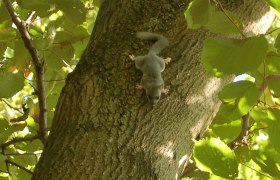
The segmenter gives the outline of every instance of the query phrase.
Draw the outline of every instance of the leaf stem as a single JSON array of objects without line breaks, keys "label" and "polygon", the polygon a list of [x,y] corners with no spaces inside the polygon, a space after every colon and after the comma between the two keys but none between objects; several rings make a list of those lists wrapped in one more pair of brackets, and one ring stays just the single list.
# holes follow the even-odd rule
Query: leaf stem
[{"label": "leaf stem", "polygon": [[234,21],[226,12],[222,5],[219,1],[220,0],[214,0],[220,7],[225,16],[229,19],[229,20],[237,29],[240,33],[243,38],[247,38],[243,32],[239,27]]}]

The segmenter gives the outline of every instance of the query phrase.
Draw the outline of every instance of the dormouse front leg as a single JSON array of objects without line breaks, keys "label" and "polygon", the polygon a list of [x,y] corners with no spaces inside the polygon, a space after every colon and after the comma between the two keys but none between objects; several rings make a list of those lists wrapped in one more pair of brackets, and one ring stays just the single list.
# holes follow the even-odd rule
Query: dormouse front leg
[{"label": "dormouse front leg", "polygon": [[169,57],[165,59],[164,60],[165,64],[167,64],[171,62],[171,58]]}]

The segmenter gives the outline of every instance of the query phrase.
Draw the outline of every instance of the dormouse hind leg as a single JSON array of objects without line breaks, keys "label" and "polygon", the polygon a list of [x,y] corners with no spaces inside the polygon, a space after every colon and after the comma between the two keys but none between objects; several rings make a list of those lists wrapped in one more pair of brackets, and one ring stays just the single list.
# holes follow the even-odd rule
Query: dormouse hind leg
[{"label": "dormouse hind leg", "polygon": [[136,68],[141,70],[143,66],[145,58],[145,56],[139,56],[135,57],[134,55],[129,55],[130,59],[133,61],[135,61],[135,64]]}]

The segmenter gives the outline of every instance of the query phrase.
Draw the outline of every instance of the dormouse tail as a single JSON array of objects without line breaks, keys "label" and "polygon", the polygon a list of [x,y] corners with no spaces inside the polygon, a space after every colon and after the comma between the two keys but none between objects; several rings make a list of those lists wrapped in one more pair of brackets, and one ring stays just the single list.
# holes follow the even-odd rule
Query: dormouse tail
[{"label": "dormouse tail", "polygon": [[169,43],[168,39],[161,35],[155,33],[145,32],[138,32],[136,36],[141,39],[150,40],[157,40],[152,46],[149,50],[149,53],[153,53],[158,54],[166,47],[170,44]]}]

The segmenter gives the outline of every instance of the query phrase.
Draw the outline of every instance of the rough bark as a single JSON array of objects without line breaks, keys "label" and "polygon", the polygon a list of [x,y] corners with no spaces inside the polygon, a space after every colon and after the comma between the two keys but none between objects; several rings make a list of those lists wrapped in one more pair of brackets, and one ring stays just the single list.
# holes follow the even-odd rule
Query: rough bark
[{"label": "rough bark", "polygon": [[[151,179],[170,180],[180,176],[184,164],[191,154],[193,145],[192,139],[205,130],[218,109],[219,105],[216,95],[218,91],[225,82],[218,79],[207,76],[199,61],[199,55],[204,39],[211,35],[203,30],[187,30],[184,12],[188,3],[182,0],[159,1],[127,0],[105,0],[100,10],[92,35],[90,42],[74,72],[69,75],[65,86],[59,99],[48,142],[34,173],[33,179]],[[162,53],[162,57],[171,57],[172,61],[166,68],[163,74],[166,85],[171,87],[168,95],[163,97],[155,107],[148,105],[144,93],[135,89],[135,85],[140,81],[141,74],[128,57],[129,54],[139,55],[145,53],[151,44],[136,39],[134,33],[140,31],[151,31],[165,35],[172,44]],[[247,33],[252,32],[253,28],[262,23],[261,27],[255,33],[267,28],[264,22],[257,23],[269,9],[261,0],[255,0],[239,1],[233,0],[224,4],[226,8],[233,10],[241,17],[247,28]]]}]

